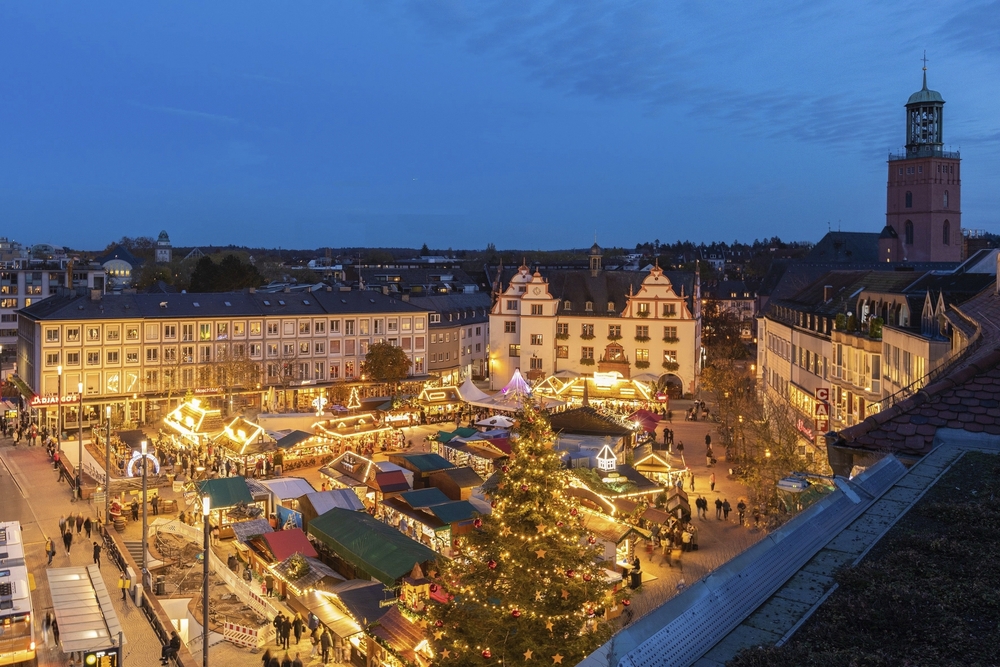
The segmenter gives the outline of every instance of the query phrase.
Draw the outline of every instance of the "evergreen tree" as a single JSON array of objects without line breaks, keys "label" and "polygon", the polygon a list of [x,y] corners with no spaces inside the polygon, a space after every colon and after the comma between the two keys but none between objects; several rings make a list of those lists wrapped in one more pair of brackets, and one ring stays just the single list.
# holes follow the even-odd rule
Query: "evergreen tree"
[{"label": "evergreen tree", "polygon": [[569,474],[551,447],[554,438],[547,419],[528,404],[519,416],[511,461],[502,470],[501,479],[493,496],[493,513],[474,522],[475,530],[455,541],[457,553],[452,560],[440,563],[435,580],[452,599],[448,604],[429,604],[430,629],[438,666],[532,663],[574,665],[608,639],[611,629],[603,620],[604,608],[617,603],[597,557],[596,539],[583,528],[583,514],[574,498],[566,494]]}]

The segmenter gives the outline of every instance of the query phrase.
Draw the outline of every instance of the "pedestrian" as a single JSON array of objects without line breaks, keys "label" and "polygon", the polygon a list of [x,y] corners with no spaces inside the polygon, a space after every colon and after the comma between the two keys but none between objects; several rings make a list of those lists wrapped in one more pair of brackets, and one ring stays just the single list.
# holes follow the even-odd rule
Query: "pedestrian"
[{"label": "pedestrian", "polygon": [[711,491],[714,492],[716,483],[716,476],[714,472],[712,472],[709,477],[710,487]]},{"label": "pedestrian", "polygon": [[303,662],[300,657],[301,654],[298,651],[295,655],[295,658],[292,663],[292,667],[303,667]]},{"label": "pedestrian", "polygon": [[280,667],[292,667],[292,662],[287,650],[284,655],[280,664]]},{"label": "pedestrian", "polygon": [[282,642],[283,648],[287,651],[289,647],[291,631],[291,620],[287,617],[283,617],[282,628]]},{"label": "pedestrian", "polygon": [[331,644],[330,632],[324,630],[320,638],[321,653],[323,662],[325,665],[329,660],[329,656]]},{"label": "pedestrian", "polygon": [[84,519],[84,529],[86,533],[88,539],[90,539],[92,535],[93,523],[89,516]]},{"label": "pedestrian", "polygon": [[101,564],[100,560],[101,552],[102,547],[95,541],[93,541],[93,559],[95,563],[99,568]]},{"label": "pedestrian", "polygon": [[159,501],[158,494],[152,496],[151,505],[153,512],[154,516],[158,515],[158,511]]},{"label": "pedestrian", "polygon": [[746,505],[743,499],[741,498],[737,506],[739,520],[739,524],[742,526],[744,523],[744,519],[745,515]]},{"label": "pedestrian", "polygon": [[274,579],[270,573],[265,576],[265,589],[267,597],[273,597]]},{"label": "pedestrian", "polygon": [[690,491],[693,492],[695,491],[695,477],[693,471],[689,470]]},{"label": "pedestrian", "polygon": [[682,534],[682,551],[686,552],[691,550],[691,539],[692,535],[689,528],[685,528]]},{"label": "pedestrian", "polygon": [[139,513],[139,505],[136,499],[133,499],[130,507],[131,511],[132,519],[134,521],[138,521]]},{"label": "pedestrian", "polygon": [[48,558],[47,565],[51,565],[53,558],[55,554],[54,542],[50,537],[46,537],[45,548],[45,553]]},{"label": "pedestrian", "polygon": [[709,433],[705,435],[705,442],[706,448],[710,448],[711,447],[711,443],[712,441],[710,433]]},{"label": "pedestrian", "polygon": [[723,502],[717,497],[715,501],[716,512],[716,516],[717,520],[722,520],[722,515],[721,517],[723,506]]},{"label": "pedestrian", "polygon": [[262,667],[268,667],[272,657],[270,650],[271,649],[267,649],[263,655],[261,660],[262,662]]},{"label": "pedestrian", "polygon": [[67,530],[63,535],[63,540],[67,556],[70,556],[71,547],[73,539],[73,535],[71,530]]},{"label": "pedestrian", "polygon": [[302,619],[300,614],[297,613],[292,623],[292,628],[295,639],[297,645],[300,643],[302,634],[303,633],[304,623]]},{"label": "pedestrian", "polygon": [[676,448],[678,456],[682,457],[682,461],[683,459],[684,446],[683,441],[678,441],[677,444]]},{"label": "pedestrian", "polygon": [[281,645],[281,631],[283,618],[283,614],[279,612],[279,613],[274,619],[272,623],[275,629],[276,645]]},{"label": "pedestrian", "polygon": [[60,640],[60,633],[58,625],[57,619],[53,616],[51,624],[51,629],[55,646],[58,647]]},{"label": "pedestrian", "polygon": [[47,649],[50,645],[50,634],[53,617],[52,612],[46,612],[42,622],[43,640]]},{"label": "pedestrian", "polygon": [[61,515],[59,519],[59,528],[60,534],[66,533],[66,525],[67,521],[65,516]]},{"label": "pedestrian", "polygon": [[754,530],[758,529],[760,520],[760,515],[759,511],[756,507],[753,512],[754,526]]},{"label": "pedestrian", "polygon": [[723,504],[723,509],[724,519],[728,521],[728,517],[731,510],[731,506],[728,501],[724,499]]},{"label": "pedestrian", "polygon": [[75,519],[76,527],[76,533],[79,535],[82,531],[84,522],[84,518],[82,514],[83,513],[79,513]]},{"label": "pedestrian", "polygon": [[127,604],[127,595],[128,591],[131,587],[131,583],[126,573],[122,572],[119,578],[118,582],[118,586],[121,591],[122,601]]}]

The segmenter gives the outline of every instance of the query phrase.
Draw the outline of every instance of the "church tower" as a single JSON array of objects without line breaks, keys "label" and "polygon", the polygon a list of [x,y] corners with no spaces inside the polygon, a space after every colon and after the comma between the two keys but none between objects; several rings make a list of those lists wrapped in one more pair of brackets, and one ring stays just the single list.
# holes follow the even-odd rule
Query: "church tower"
[{"label": "church tower", "polygon": [[172,245],[166,231],[162,230],[159,235],[156,243],[155,256],[156,263],[170,263],[172,259]]},{"label": "church tower", "polygon": [[939,92],[928,89],[925,60],[922,89],[911,96],[906,104],[906,138],[905,153],[889,155],[888,165],[887,204],[886,225],[879,239],[879,257],[882,262],[910,261],[915,262],[937,261],[956,262],[962,259],[960,172],[960,156],[958,152],[945,151],[943,137],[943,107],[945,102]]}]

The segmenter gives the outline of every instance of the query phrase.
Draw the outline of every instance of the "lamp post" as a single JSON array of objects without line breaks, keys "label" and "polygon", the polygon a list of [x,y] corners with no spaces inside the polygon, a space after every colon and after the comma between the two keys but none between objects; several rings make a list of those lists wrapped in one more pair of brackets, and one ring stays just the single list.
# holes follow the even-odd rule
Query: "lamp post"
[{"label": "lamp post", "polygon": [[209,623],[209,560],[210,538],[210,523],[209,519],[210,509],[210,497],[206,495],[202,499],[202,507],[204,530],[203,584],[203,634],[202,638],[203,642],[203,667],[208,667],[209,661],[208,653],[209,651],[208,639]]},{"label": "lamp post", "polygon": [[58,381],[57,386],[57,420],[56,429],[57,451],[61,451],[61,421],[62,417],[61,408],[62,386],[62,367],[60,364],[57,368]]},{"label": "lamp post", "polygon": [[77,478],[76,482],[77,488],[77,497],[82,500],[82,475],[83,453],[83,385],[82,382],[78,384],[79,407],[78,412],[78,455]]},{"label": "lamp post", "polygon": [[107,405],[106,410],[107,435],[105,447],[105,524],[111,523],[110,506],[110,450],[111,428],[111,406]]},{"label": "lamp post", "polygon": [[142,467],[142,565],[142,579],[144,587],[148,587],[147,577],[148,578],[147,525],[147,451],[148,444],[146,440],[141,440]]}]

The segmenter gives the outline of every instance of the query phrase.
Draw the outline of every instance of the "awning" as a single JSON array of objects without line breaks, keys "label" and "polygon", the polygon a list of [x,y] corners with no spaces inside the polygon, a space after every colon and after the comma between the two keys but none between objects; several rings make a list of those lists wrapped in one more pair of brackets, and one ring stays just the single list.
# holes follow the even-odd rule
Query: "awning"
[{"label": "awning", "polygon": [[30,401],[36,395],[27,384],[27,383],[16,374],[8,375],[7,380],[13,384],[24,397]]},{"label": "awning", "polygon": [[60,631],[60,640],[64,652],[85,651],[111,648],[117,641],[122,628],[97,565],[91,565],[86,567],[76,567],[49,569],[47,573],[54,612]]},{"label": "awning", "polygon": [[312,434],[297,430],[293,430],[292,432],[277,440],[277,447],[285,449],[293,447],[307,440],[313,436]]},{"label": "awning", "polygon": [[306,612],[311,612],[338,637],[347,638],[359,633],[363,630],[353,619],[338,608],[334,603],[330,595],[315,590],[296,597],[289,597],[288,602],[293,608],[300,605]]},{"label": "awning", "polygon": [[209,495],[210,501],[211,510],[218,510],[232,507],[243,501],[250,505],[254,500],[243,477],[229,477],[224,478],[205,480],[196,483],[199,496]]}]

